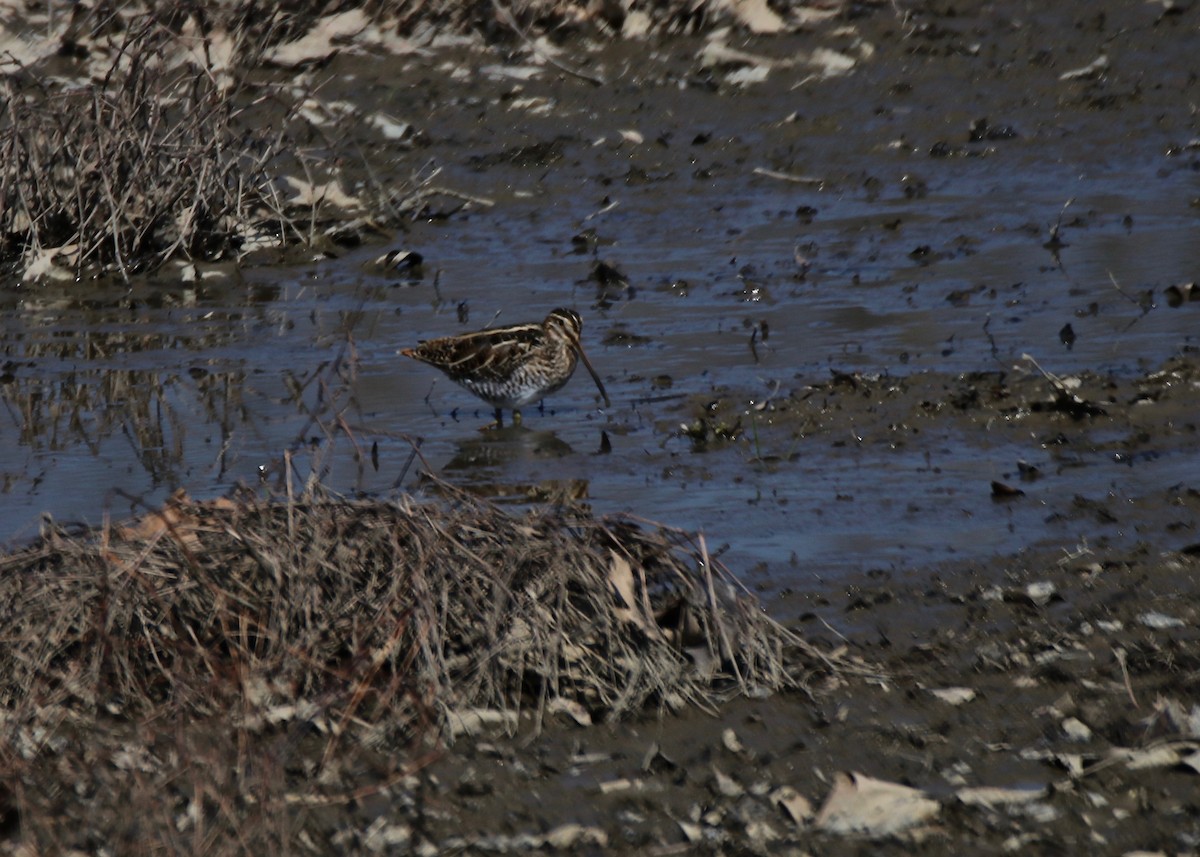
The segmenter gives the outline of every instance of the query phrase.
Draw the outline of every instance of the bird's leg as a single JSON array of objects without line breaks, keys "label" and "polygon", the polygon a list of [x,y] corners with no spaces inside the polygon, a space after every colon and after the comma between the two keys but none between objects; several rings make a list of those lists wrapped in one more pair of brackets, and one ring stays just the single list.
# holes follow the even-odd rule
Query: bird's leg
[{"label": "bird's leg", "polygon": [[521,412],[517,409],[513,409],[513,423],[514,427],[520,426],[522,422]]},{"label": "bird's leg", "polygon": [[503,426],[502,410],[499,406],[494,409],[495,428],[502,428]]}]

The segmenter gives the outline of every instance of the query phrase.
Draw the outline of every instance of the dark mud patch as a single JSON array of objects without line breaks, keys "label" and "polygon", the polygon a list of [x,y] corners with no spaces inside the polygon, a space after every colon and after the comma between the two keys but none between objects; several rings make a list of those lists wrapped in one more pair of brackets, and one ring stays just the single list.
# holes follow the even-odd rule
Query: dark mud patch
[{"label": "dark mud patch", "polygon": [[[428,770],[427,788],[445,814],[439,819],[394,813],[387,824],[431,836],[443,848],[508,851],[522,837],[574,834],[573,844],[644,853],[887,853],[961,854],[967,851],[1049,850],[1064,853],[1187,852],[1200,834],[1197,741],[1197,561],[1188,555],[1140,552],[1029,553],[1020,559],[896,577],[869,576],[823,598],[797,620],[808,637],[842,645],[884,667],[879,682],[839,681],[822,688],[815,699],[785,695],[727,705],[717,713],[638,722],[616,730],[563,728],[530,743],[502,737],[460,749]],[[934,805],[925,819],[888,836],[840,836],[829,831],[837,817],[819,814],[840,771],[851,771],[916,789]]]}]

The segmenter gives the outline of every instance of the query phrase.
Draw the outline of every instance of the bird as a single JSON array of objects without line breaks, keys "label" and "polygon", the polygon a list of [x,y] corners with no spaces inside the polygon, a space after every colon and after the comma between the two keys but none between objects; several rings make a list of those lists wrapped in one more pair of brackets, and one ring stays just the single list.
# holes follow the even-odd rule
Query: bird
[{"label": "bird", "polygon": [[494,408],[497,427],[502,425],[502,408],[512,409],[514,425],[521,424],[520,408],[541,399],[563,387],[573,375],[577,362],[581,361],[593,378],[606,406],[611,405],[602,381],[585,354],[581,342],[582,318],[575,310],[558,308],[551,311],[543,321],[490,329],[422,341],[415,347],[400,350],[400,354],[432,365]]}]

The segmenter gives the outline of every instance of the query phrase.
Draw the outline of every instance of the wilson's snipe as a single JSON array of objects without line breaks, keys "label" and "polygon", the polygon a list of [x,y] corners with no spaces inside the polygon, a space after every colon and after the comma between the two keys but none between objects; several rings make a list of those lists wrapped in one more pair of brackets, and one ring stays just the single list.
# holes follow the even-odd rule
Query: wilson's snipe
[{"label": "wilson's snipe", "polygon": [[497,424],[502,423],[501,408],[514,409],[514,423],[520,423],[520,409],[565,386],[580,359],[593,378],[607,407],[610,401],[600,378],[583,351],[581,340],[582,319],[576,311],[560,308],[551,311],[541,323],[530,323],[423,341],[415,347],[401,350],[401,354],[427,363],[441,370],[453,380],[494,407]]}]

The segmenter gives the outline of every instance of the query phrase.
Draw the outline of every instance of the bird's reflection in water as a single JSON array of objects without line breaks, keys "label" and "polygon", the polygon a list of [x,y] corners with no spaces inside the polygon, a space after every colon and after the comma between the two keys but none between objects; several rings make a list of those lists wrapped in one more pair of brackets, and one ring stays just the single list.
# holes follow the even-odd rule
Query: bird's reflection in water
[{"label": "bird's reflection in water", "polygon": [[457,452],[444,468],[445,474],[460,474],[466,478],[455,482],[473,493],[490,498],[516,502],[559,503],[579,501],[588,497],[588,479],[521,479],[525,475],[537,476],[554,472],[553,461],[575,453],[573,448],[552,431],[534,430],[521,425],[492,428],[459,443]]}]

